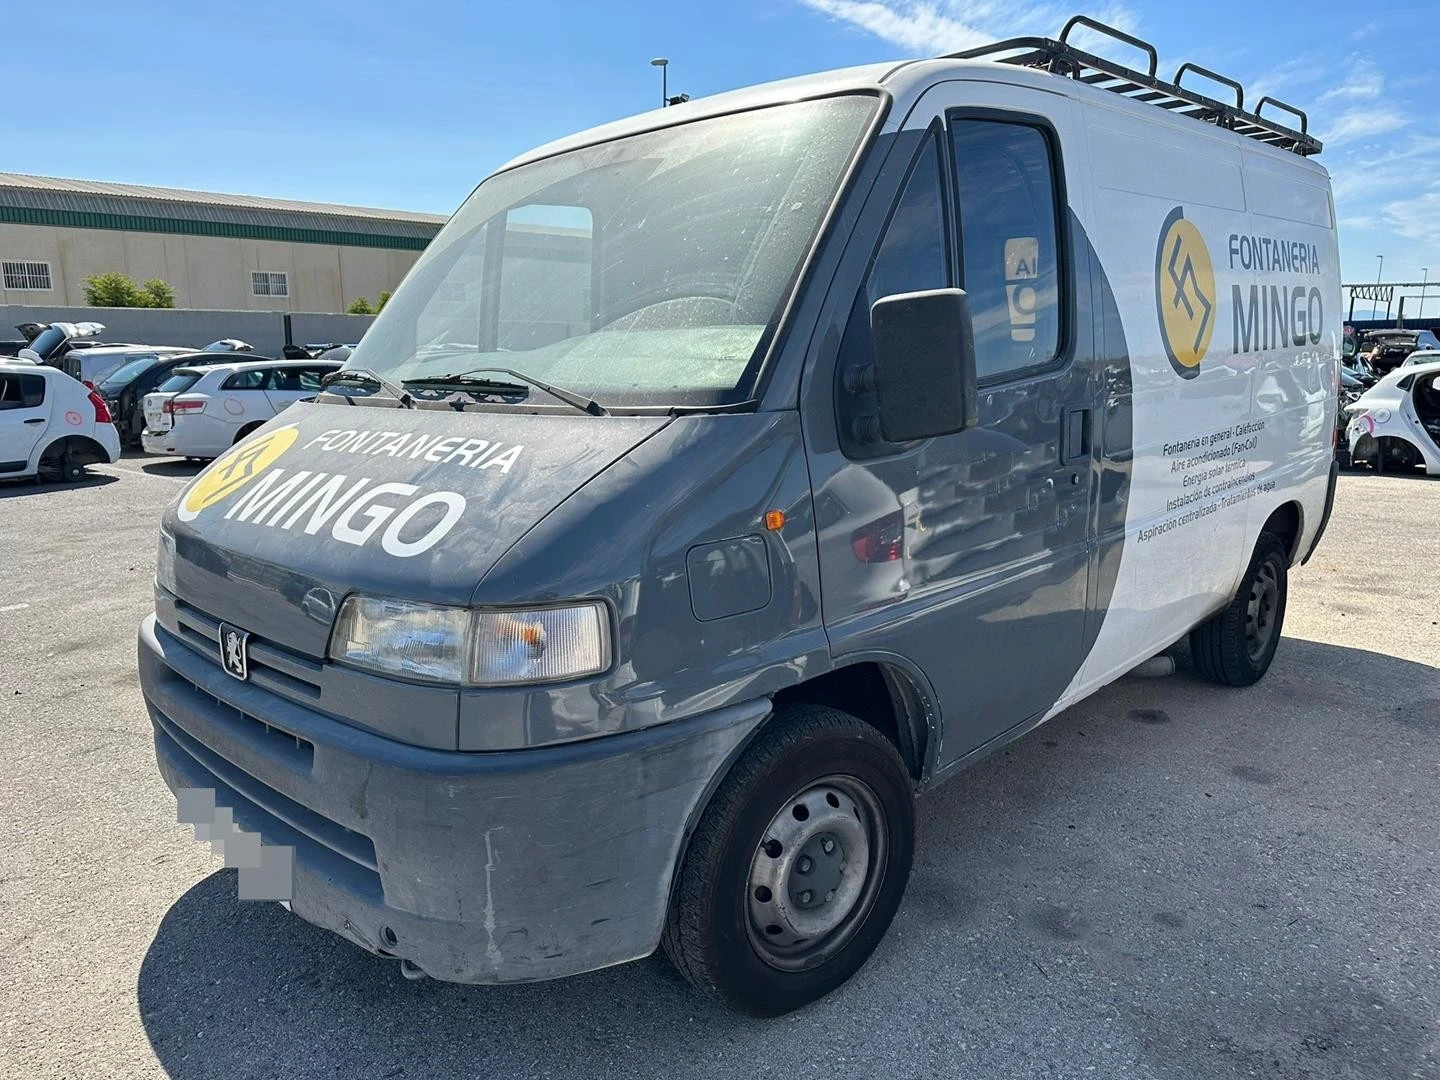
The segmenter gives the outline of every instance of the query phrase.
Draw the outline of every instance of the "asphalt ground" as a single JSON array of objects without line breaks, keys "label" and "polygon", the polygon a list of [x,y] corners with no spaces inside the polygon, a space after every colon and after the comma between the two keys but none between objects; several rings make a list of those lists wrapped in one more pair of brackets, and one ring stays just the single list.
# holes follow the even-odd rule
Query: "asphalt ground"
[{"label": "asphalt ground", "polygon": [[1344,474],[1328,536],[1312,563],[1293,574],[1285,637],[1268,678],[1248,691],[1217,689],[1187,674],[1125,681],[1097,694],[921,801],[915,872],[897,921],[869,965],[833,997],[776,1022],[745,1021],[697,999],[660,957],[556,983],[492,988],[405,981],[397,968],[295,918],[277,904],[237,901],[235,876],[176,819],[176,803],[159,778],[135,673],[135,627],[150,608],[156,521],[191,469],[131,456],[79,487],[0,486],[0,1077],[374,1077],[793,1077],[1440,1078],[1440,481]]}]

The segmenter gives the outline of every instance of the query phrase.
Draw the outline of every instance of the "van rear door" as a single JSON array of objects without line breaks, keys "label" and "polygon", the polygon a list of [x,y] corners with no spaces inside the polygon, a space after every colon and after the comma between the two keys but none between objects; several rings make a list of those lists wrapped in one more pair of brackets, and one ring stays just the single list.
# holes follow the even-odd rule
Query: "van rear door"
[{"label": "van rear door", "polygon": [[[871,265],[857,294],[837,284],[826,303],[844,324],[839,343],[831,384],[806,395],[813,408],[833,410],[840,448],[828,451],[812,430],[811,454],[820,550],[824,618],[834,654],[899,655],[919,667],[932,685],[945,720],[937,765],[956,760],[1011,727],[1050,710],[1083,663],[1090,570],[1093,406],[1098,398],[1093,340],[1077,316],[1076,295],[1089,285],[1074,272],[1066,191],[1082,191],[1069,98],[1019,86],[956,81],[928,90],[911,113],[881,174],[908,175],[876,251],[872,233],[859,232],[843,258],[851,267]],[[975,328],[980,422],[972,429],[905,447],[863,440],[863,416],[874,407],[863,380],[852,377],[869,359],[869,308],[885,295],[958,286],[968,293]],[[924,357],[916,357],[916,378],[924,378]],[[870,199],[893,199],[878,186]]]}]

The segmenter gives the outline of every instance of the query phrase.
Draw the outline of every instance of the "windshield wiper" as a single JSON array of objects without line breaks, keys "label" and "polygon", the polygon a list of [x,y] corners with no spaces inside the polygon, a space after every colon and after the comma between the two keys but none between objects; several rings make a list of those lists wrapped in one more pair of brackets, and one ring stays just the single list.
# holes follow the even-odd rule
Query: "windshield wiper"
[{"label": "windshield wiper", "polygon": [[[573,391],[552,385],[540,379],[509,368],[497,367],[481,367],[454,374],[406,379],[402,384],[406,387],[441,389],[451,387],[502,392],[517,392],[525,390],[525,384],[529,384],[566,403],[591,415],[600,416],[610,415],[607,409],[595,400]],[[511,376],[520,383],[508,383],[475,377],[486,372]]]},{"label": "windshield wiper", "polygon": [[363,368],[342,368],[324,376],[321,381],[322,389],[339,382],[374,384],[397,399],[402,407],[410,409],[416,408],[412,396],[403,388],[391,382],[372,370]]}]

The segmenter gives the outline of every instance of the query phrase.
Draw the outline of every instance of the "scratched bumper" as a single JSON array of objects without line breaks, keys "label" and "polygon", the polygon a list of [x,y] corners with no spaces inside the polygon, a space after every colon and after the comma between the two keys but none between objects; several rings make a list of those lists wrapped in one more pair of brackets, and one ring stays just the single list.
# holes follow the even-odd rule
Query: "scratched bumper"
[{"label": "scratched bumper", "polygon": [[459,982],[492,983],[551,979],[637,959],[657,948],[682,839],[712,780],[769,709],[764,700],[641,731],[545,749],[475,754],[414,748],[352,727],[234,679],[150,619],[141,626],[138,645],[141,686],[154,727],[158,765],[171,790],[209,788],[242,829],[259,834],[263,843],[295,849],[291,911],[378,954],[410,960],[434,978]]}]

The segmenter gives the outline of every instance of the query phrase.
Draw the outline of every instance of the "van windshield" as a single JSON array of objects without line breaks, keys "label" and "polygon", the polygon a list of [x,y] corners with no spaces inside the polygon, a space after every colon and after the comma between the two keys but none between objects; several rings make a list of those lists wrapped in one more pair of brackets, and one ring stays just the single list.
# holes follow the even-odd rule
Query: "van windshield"
[{"label": "van windshield", "polygon": [[556,155],[498,174],[479,186],[417,261],[345,366],[373,371],[395,381],[499,367],[513,369],[613,405],[712,405],[744,400],[808,250],[879,100],[868,94],[778,105],[684,124]]}]

